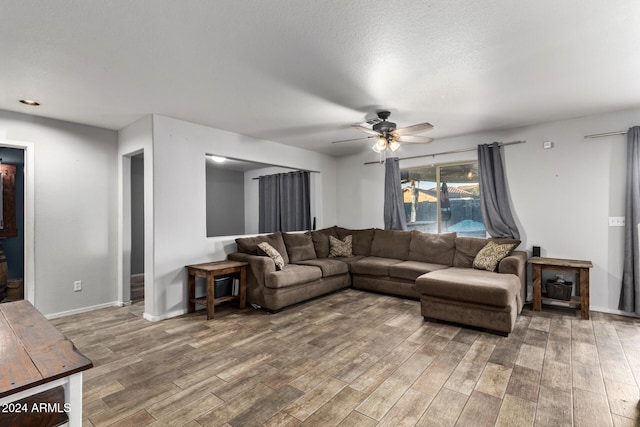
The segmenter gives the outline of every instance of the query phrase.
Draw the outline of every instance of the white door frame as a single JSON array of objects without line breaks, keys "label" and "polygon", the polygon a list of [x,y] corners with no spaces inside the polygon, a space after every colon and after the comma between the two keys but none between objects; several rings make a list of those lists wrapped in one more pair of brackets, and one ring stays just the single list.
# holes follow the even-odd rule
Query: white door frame
[{"label": "white door frame", "polygon": [[35,278],[35,170],[35,165],[34,158],[35,144],[30,142],[0,139],[0,147],[24,149],[24,253],[24,298],[35,306],[36,297]]}]

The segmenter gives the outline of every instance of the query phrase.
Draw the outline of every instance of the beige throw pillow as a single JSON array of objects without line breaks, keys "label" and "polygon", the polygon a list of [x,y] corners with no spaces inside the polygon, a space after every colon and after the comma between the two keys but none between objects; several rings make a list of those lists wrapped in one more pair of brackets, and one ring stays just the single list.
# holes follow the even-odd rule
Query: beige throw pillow
[{"label": "beige throw pillow", "polygon": [[352,235],[347,235],[342,241],[332,236],[329,236],[330,248],[329,257],[353,257],[352,248]]},{"label": "beige throw pillow", "polygon": [[517,243],[506,243],[500,244],[494,241],[489,241],[477,254],[473,263],[473,268],[485,270],[493,272],[497,269],[499,262],[513,251],[517,245]]},{"label": "beige throw pillow", "polygon": [[267,242],[262,242],[257,245],[260,249],[266,253],[269,257],[273,259],[277,270],[281,270],[284,266],[284,262],[283,258],[280,253]]}]

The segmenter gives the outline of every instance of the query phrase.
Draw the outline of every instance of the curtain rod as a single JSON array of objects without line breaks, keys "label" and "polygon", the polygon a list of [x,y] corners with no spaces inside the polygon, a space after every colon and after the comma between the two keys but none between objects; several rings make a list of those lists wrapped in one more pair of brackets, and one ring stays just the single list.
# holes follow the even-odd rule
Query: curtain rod
[{"label": "curtain rod", "polygon": [[629,133],[626,131],[614,131],[616,132],[611,132],[595,134],[587,135],[584,136],[585,139],[590,138],[596,138],[609,136],[618,135],[623,135]]},{"label": "curtain rod", "polygon": [[[449,154],[453,154],[465,152],[476,151],[478,147],[473,147],[475,148],[471,148],[456,150],[449,151],[430,154],[420,155],[401,158],[397,160],[406,160],[419,158],[426,157],[433,157],[441,155]],[[499,147],[510,145],[520,144],[526,142],[526,140],[521,140],[519,141],[515,141],[504,143],[499,143]],[[380,160],[382,161],[377,161],[365,162],[364,165],[379,164],[383,164],[385,160]]]}]

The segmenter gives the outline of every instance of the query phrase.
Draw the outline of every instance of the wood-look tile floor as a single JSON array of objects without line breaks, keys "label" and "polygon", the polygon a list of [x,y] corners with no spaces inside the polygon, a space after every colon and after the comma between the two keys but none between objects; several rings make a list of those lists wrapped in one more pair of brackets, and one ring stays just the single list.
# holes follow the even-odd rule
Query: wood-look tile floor
[{"label": "wood-look tile floor", "polygon": [[249,426],[450,426],[634,426],[639,421],[640,341],[640,321],[629,318],[593,313],[591,320],[580,320],[574,311],[548,310],[536,314],[525,308],[509,338],[447,324],[425,322],[420,315],[419,302],[349,289],[273,314],[249,308],[241,311],[232,305],[216,307],[216,319],[206,322],[203,311],[154,323],[141,319],[142,305],[105,309],[52,320],[96,366],[84,374],[84,425]]}]

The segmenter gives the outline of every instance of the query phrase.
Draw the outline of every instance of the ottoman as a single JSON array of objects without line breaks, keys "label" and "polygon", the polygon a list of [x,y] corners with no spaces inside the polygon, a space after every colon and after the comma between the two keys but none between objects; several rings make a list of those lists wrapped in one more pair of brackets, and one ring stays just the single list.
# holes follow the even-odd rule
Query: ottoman
[{"label": "ottoman", "polygon": [[517,316],[521,312],[523,304],[520,292],[521,282],[518,276],[511,274],[498,273],[468,268],[458,268],[454,267],[424,274],[416,279],[416,289],[420,296],[422,316],[426,319],[440,320],[492,330],[506,336],[513,330]]}]

